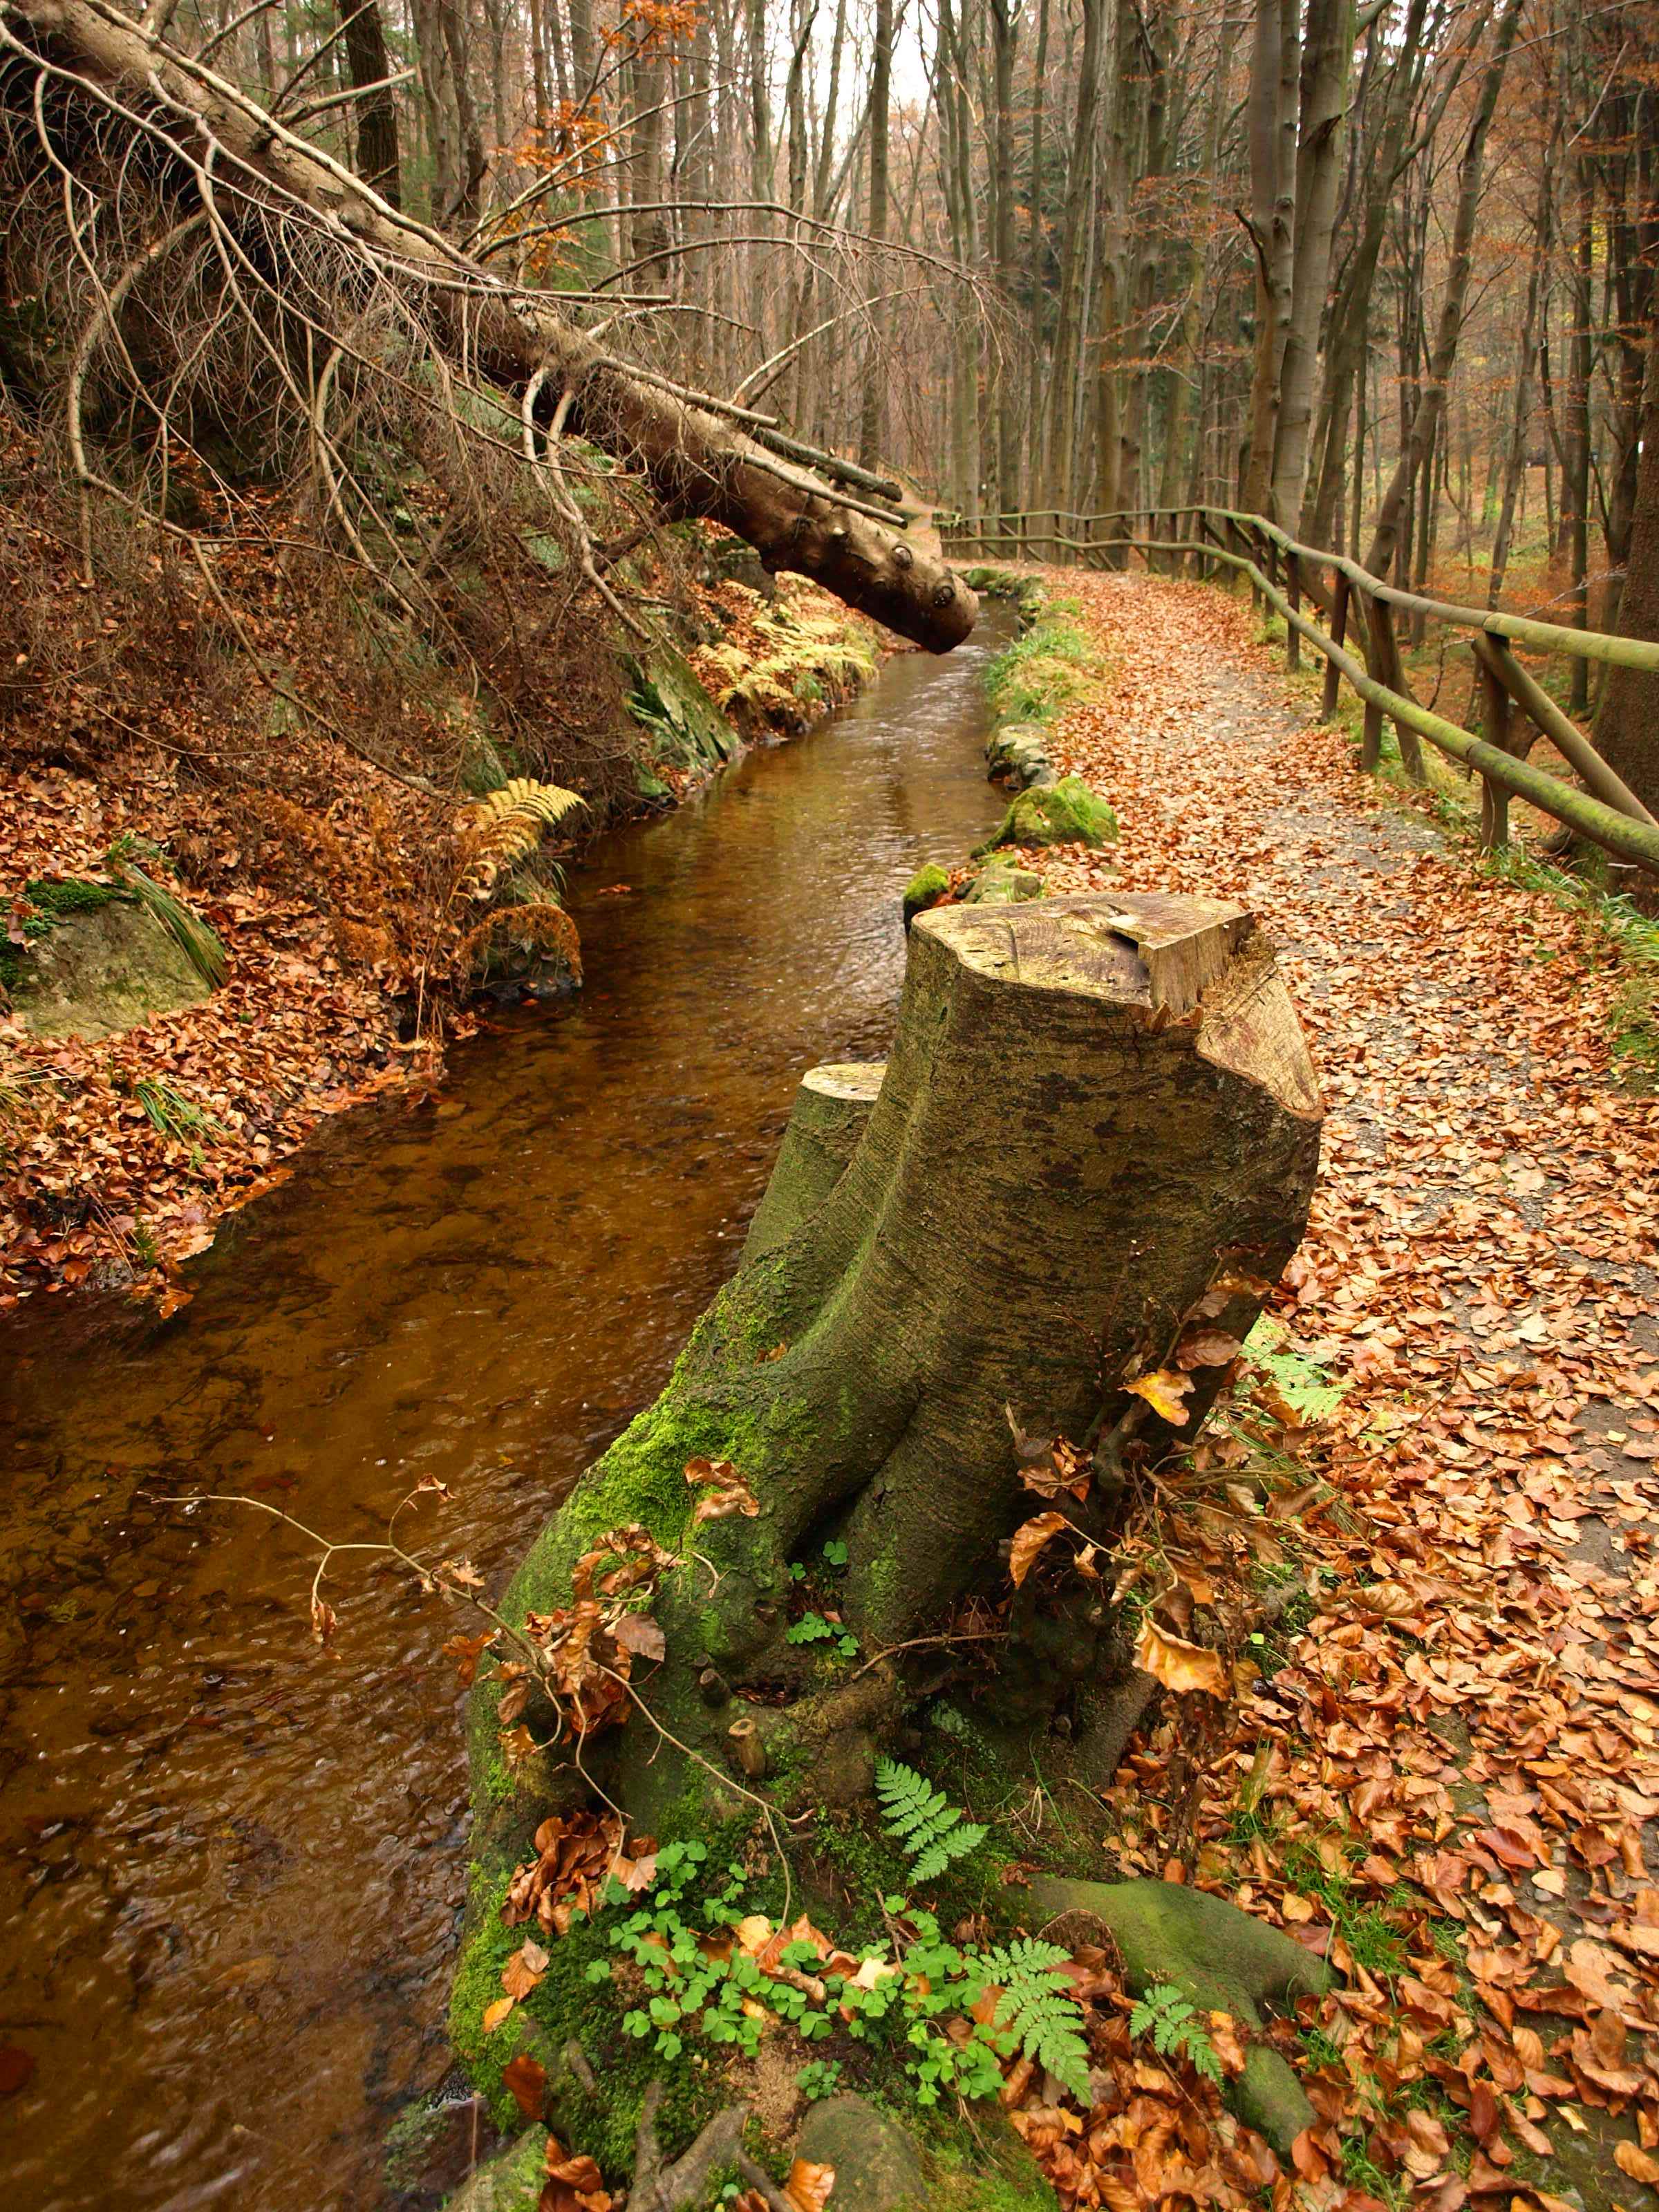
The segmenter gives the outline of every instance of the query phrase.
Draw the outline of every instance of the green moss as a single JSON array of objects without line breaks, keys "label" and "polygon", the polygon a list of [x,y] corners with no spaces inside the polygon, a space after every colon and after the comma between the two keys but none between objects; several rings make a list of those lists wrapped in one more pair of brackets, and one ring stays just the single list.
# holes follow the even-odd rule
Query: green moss
[{"label": "green moss", "polygon": [[1014,799],[997,831],[975,851],[977,858],[1004,846],[1038,846],[1081,843],[1094,850],[1101,848],[1118,837],[1118,823],[1112,807],[1079,777],[1067,776],[1054,786],[1027,790]]},{"label": "green moss", "polygon": [[132,896],[118,886],[82,879],[52,880],[33,878],[22,886],[27,907],[20,925],[23,945],[0,940],[0,987],[9,992],[22,980],[29,945],[39,942],[64,918],[76,914],[91,911]]},{"label": "green moss", "polygon": [[906,887],[902,897],[903,925],[907,932],[917,914],[933,906],[950,890],[949,872],[937,863],[928,863],[917,872]]},{"label": "green moss", "polygon": [[1080,611],[1073,601],[1049,600],[1034,623],[990,663],[986,678],[987,693],[998,721],[1035,724],[1050,720],[1069,705],[1097,691],[1108,665],[1079,623]]}]

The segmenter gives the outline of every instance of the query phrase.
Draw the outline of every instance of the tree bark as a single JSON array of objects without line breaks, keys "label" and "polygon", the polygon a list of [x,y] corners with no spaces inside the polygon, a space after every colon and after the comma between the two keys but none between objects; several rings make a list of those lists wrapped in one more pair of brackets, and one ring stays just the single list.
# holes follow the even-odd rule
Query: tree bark
[{"label": "tree bark", "polygon": [[[809,1075],[738,1272],[703,1316],[664,1395],[585,1476],[540,1538],[503,1605],[514,1619],[564,1602],[571,1565],[611,1526],[640,1522],[682,1559],[657,1600],[668,1650],[649,1697],[680,1748],[631,1727],[613,1740],[606,1787],[647,1826],[698,1775],[686,1753],[723,1765],[733,1717],[752,1720],[776,1774],[810,1752],[813,1802],[854,1797],[868,1789],[876,1749],[909,1695],[891,1647],[947,1630],[959,1600],[1003,1583],[997,1547],[1037,1504],[1018,1480],[1010,1426],[1081,1440],[1146,1408],[1125,1378],[1169,1364],[1187,1317],[1216,1285],[1212,1324],[1242,1339],[1303,1231],[1316,1164],[1320,1104],[1307,1049],[1266,939],[1238,905],[1152,894],[933,909],[914,924],[896,1038],[885,1069],[822,1069]],[[1010,1655],[1001,1687],[1024,1718],[1064,1710],[1083,1750],[1109,1667],[1110,1614],[1092,1598],[1055,1647]],[[790,1566],[835,1536],[848,1547],[841,1615],[866,1662],[857,1671],[787,1639]],[[691,1527],[688,1461],[728,1460],[752,1490],[760,1511]],[[1217,1366],[1194,1369],[1182,1428],[1158,1428],[1154,1451],[1194,1431],[1222,1379]],[[785,1704],[708,1703],[710,1673],[719,1686],[783,1686]]]},{"label": "tree bark", "polygon": [[1409,431],[1381,508],[1364,566],[1376,574],[1385,575],[1399,544],[1407,493],[1434,441],[1456,354],[1472,267],[1473,245],[1483,179],[1486,141],[1515,37],[1522,0],[1506,0],[1462,155],[1446,288],[1421,399],[1412,413]]},{"label": "tree bark", "polygon": [[801,471],[765,453],[727,420],[637,376],[539,297],[518,295],[433,231],[401,215],[326,155],[295,137],[227,80],[159,43],[103,0],[3,0],[8,28],[35,37],[43,63],[80,78],[106,129],[109,113],[100,94],[149,121],[149,149],[178,149],[173,185],[182,208],[198,205],[204,138],[238,190],[215,194],[216,219],[252,227],[263,255],[281,238],[281,222],[303,211],[315,246],[338,255],[342,297],[376,282],[395,286],[444,349],[515,398],[543,378],[541,420],[550,420],[559,393],[571,393],[570,428],[642,471],[669,514],[714,519],[755,545],[768,568],[795,569],[931,651],[946,651],[971,630],[978,603],[943,563],[844,505]]},{"label": "tree bark", "polygon": [[1279,398],[1273,469],[1271,513],[1288,530],[1297,526],[1306,480],[1319,340],[1329,285],[1354,39],[1352,0],[1313,0],[1309,9],[1301,82],[1300,119],[1296,156],[1296,207],[1289,312],[1279,374]]},{"label": "tree bark", "polygon": [[1295,242],[1297,94],[1299,76],[1300,0],[1257,0],[1249,107],[1252,203],[1251,233],[1256,257],[1255,292],[1257,318],[1249,418],[1249,448],[1241,497],[1245,508],[1266,513],[1272,499],[1272,474],[1280,400],[1280,374],[1290,325]]},{"label": "tree bark", "polygon": [[345,25],[344,40],[351,82],[356,88],[380,85],[382,89],[356,103],[357,169],[366,182],[395,209],[402,207],[396,97],[394,88],[384,82],[391,73],[379,0],[344,0]]},{"label": "tree bark", "polygon": [[[1659,642],[1659,313],[1656,313],[1648,353],[1640,433],[1641,450],[1631,531],[1629,563],[1620,605],[1620,635]],[[1603,757],[1648,808],[1659,814],[1659,674],[1614,666],[1608,669],[1595,726],[1596,746]]]}]

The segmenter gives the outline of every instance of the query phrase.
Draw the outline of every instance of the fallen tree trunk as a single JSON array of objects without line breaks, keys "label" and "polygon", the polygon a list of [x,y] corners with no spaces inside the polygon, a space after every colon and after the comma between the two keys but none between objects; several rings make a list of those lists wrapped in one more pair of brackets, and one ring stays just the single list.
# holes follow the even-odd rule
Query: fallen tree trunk
[{"label": "fallen tree trunk", "polygon": [[[665,1391],[586,1476],[542,1535],[504,1605],[514,1620],[567,1605],[576,1562],[611,1530],[632,1525],[675,1558],[654,1607],[667,1643],[649,1700],[669,1739],[633,1724],[607,1738],[605,1790],[647,1827],[690,1786],[720,1798],[715,1772],[764,1772],[824,1803],[857,1799],[912,1694],[905,1648],[944,1638],[969,1593],[1006,1594],[999,1548],[1035,1505],[1019,1480],[1013,1429],[1095,1443],[1096,1485],[1087,1505],[1062,1501],[1080,1537],[1110,1547],[1137,1436],[1156,1454],[1194,1431],[1304,1228],[1317,1159],[1319,1097],[1302,1036],[1266,939],[1237,905],[1146,895],[934,909],[914,925],[897,1036],[885,1070],[823,1069],[809,1075],[741,1267],[701,1322]],[[991,1704],[1011,1725],[1039,1735],[1060,1714],[1080,1771],[1094,1743],[1118,1745],[1109,1681],[1127,1671],[1097,1582],[1052,1618],[1018,1613]],[[841,1559],[838,1637],[828,1644],[791,1634],[801,1563],[830,1540]],[[1180,1399],[1165,1420],[1130,1382],[1150,1371]],[[720,1483],[742,1509],[696,1517],[698,1481]],[[532,1764],[521,1778],[531,1812],[549,1783]],[[1189,1357],[1196,1315],[1217,1349]],[[478,1709],[485,1752],[496,1724],[487,1695]]]},{"label": "fallen tree trunk", "polygon": [[670,516],[715,520],[755,545],[769,569],[796,569],[903,635],[939,652],[966,637],[977,613],[975,596],[948,568],[713,412],[617,362],[551,304],[554,295],[514,290],[266,112],[231,82],[100,0],[0,0],[0,93],[46,137],[50,155],[72,175],[80,143],[107,148],[112,131],[127,136],[149,184],[159,159],[180,219],[201,212],[257,265],[290,222],[336,258],[343,294],[386,283],[422,319],[448,356],[516,399],[532,393],[537,422],[563,424],[643,472]]}]

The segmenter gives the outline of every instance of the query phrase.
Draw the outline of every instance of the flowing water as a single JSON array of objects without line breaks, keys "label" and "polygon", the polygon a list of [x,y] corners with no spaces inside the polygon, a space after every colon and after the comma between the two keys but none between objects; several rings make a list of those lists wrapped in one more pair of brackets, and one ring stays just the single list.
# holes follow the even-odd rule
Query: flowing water
[{"label": "flowing water", "polygon": [[10,2212],[364,2211],[382,2203],[381,2148],[391,2117],[448,2069],[443,2022],[465,1871],[465,1765],[447,1635],[470,1628],[362,1553],[337,1559],[328,1586],[341,1621],[331,1656],[307,1632],[312,1555],[293,1531],[246,1505],[157,1503],[175,1492],[244,1492],[342,1541],[374,1541],[421,1477],[449,1485],[447,1504],[423,1497],[399,1524],[500,1582],[565,1487],[659,1385],[696,1315],[729,1269],[805,1066],[884,1052],[902,967],[899,891],[921,860],[959,855],[997,814],[982,769],[984,630],[946,660],[896,657],[866,696],[797,746],[756,754],[675,817],[609,839],[572,888],[592,987],[564,1008],[514,1016],[455,1054],[453,1084],[436,1105],[374,1104],[321,1134],[284,1187],[231,1224],[191,1273],[195,1301],[164,1326],[124,1309],[27,1307],[0,1330],[0,2044],[35,2061],[33,2077],[0,2100],[0,2199]]}]

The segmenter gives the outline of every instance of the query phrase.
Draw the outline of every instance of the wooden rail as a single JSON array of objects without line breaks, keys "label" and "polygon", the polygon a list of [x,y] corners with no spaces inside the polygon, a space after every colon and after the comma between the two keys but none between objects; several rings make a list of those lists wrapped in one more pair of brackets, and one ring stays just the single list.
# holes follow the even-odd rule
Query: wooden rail
[{"label": "wooden rail", "polygon": [[[1620,859],[1659,877],[1659,822],[1515,656],[1514,645],[1659,673],[1659,645],[1433,599],[1387,583],[1345,556],[1302,544],[1261,516],[1213,507],[1182,507],[1090,515],[1051,509],[938,520],[945,557],[1123,568],[1138,550],[1151,570],[1160,558],[1173,568],[1247,577],[1257,605],[1272,605],[1285,621],[1287,665],[1297,667],[1304,639],[1326,661],[1322,715],[1333,716],[1345,677],[1364,704],[1361,764],[1375,771],[1380,760],[1384,716],[1394,720],[1406,775],[1416,783],[1426,781],[1421,747],[1425,740],[1480,776],[1482,844],[1507,842],[1509,800],[1519,796]],[[1395,634],[1395,610],[1472,633],[1483,734],[1476,735],[1426,708],[1410,693]],[[1527,759],[1539,736],[1547,736],[1584,784],[1583,792]],[[1311,601],[1329,620],[1328,632],[1310,618],[1303,603]],[[1357,632],[1360,659],[1347,648],[1350,632]]]}]

